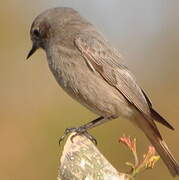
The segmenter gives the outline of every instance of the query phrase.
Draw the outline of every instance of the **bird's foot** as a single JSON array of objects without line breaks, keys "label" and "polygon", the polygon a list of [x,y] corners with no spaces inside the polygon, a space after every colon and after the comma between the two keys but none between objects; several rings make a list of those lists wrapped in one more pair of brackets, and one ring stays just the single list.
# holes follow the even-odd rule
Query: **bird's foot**
[{"label": "bird's foot", "polygon": [[73,143],[73,139],[77,136],[80,135],[84,135],[89,139],[96,145],[97,145],[97,140],[91,135],[90,135],[84,127],[79,127],[77,128],[67,128],[64,133],[64,135],[60,137],[59,141],[59,145],[61,143],[68,134],[75,132],[75,134],[71,136],[71,140]]}]

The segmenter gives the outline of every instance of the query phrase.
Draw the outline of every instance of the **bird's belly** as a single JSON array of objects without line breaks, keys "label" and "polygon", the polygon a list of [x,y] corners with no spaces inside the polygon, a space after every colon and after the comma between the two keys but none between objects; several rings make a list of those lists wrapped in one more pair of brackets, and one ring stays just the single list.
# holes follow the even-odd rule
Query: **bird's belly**
[{"label": "bird's belly", "polygon": [[127,117],[131,116],[132,112],[132,108],[130,106],[128,102],[119,91],[107,83],[99,74],[88,69],[89,68],[85,66],[82,68],[69,66],[56,70],[50,68],[52,71],[56,79],[59,84],[70,96],[95,113],[101,116],[107,117],[111,117],[116,118],[120,116]]}]

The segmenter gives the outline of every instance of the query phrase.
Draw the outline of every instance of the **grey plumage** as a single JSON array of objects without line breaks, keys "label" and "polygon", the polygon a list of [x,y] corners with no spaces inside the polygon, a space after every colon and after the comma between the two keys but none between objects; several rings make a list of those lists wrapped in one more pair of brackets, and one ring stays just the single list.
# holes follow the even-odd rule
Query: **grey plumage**
[{"label": "grey plumage", "polygon": [[33,47],[28,56],[29,57],[39,48],[43,48],[46,53],[49,66],[57,81],[60,85],[68,94],[95,113],[107,119],[113,119],[121,116],[131,120],[133,122],[142,130],[154,146],[173,176],[179,175],[179,167],[162,138],[154,120],[159,122],[171,129],[174,129],[169,123],[154,110],[150,101],[144,92],[138,85],[133,75],[124,64],[120,55],[99,32],[97,32],[94,26],[82,17],[80,16],[78,12],[70,8],[55,8],[46,11],[39,15],[34,21],[31,28],[31,38],[33,42]]}]

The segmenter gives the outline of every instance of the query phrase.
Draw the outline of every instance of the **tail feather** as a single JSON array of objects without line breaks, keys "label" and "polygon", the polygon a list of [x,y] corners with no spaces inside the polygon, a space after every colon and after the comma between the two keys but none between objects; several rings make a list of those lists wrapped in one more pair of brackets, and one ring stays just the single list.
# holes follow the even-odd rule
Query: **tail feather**
[{"label": "tail feather", "polygon": [[174,127],[170,124],[158,113],[152,108],[150,108],[151,114],[154,120],[162,124],[172,130],[174,130]]},{"label": "tail feather", "polygon": [[144,91],[144,90],[141,89],[145,98],[147,102],[151,112],[151,116],[152,116],[154,120],[162,124],[172,130],[174,130],[173,126],[166,121],[161,115],[152,108],[152,104],[150,100]]},{"label": "tail feather", "polygon": [[160,156],[161,158],[162,159],[169,170],[172,176],[174,176],[174,177],[179,175],[179,166],[178,164],[171,153],[166,144],[164,140],[159,139],[156,137],[152,135],[151,137],[151,135],[147,135],[147,136],[152,144],[153,145]]},{"label": "tail feather", "polygon": [[152,118],[142,116],[141,112],[135,119],[135,121],[139,127],[144,133],[150,141],[155,148],[158,153],[165,164],[169,170],[172,176],[179,176],[179,164],[178,164],[164,141],[161,136],[159,136],[158,132],[157,134],[158,128],[156,132],[156,127],[155,123],[154,123]]}]

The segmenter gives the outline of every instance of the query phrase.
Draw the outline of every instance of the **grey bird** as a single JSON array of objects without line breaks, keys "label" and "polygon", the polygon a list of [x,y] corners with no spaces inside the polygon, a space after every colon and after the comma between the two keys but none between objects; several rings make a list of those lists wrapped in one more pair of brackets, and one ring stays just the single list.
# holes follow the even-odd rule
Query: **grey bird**
[{"label": "grey bird", "polygon": [[33,45],[27,57],[28,59],[38,48],[42,48],[46,53],[48,64],[50,69],[59,85],[73,98],[89,109],[101,117],[77,128],[71,129],[67,129],[68,132],[74,131],[78,133],[83,133],[87,130],[110,120],[120,117],[128,119],[139,127],[144,133],[155,148],[169,170],[172,176],[176,176],[179,175],[179,166],[163,139],[154,121],[156,121],[164,125],[170,129],[174,130],[174,128],[162,117],[154,110],[150,101],[146,94],[138,85],[135,78],[123,62],[119,52],[112,47],[102,34],[97,31],[95,27],[84,18],[80,16],[78,12],[71,8],[61,7],[47,10],[36,17],[31,27],[30,34]]}]

